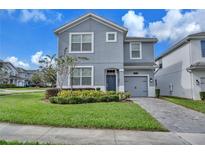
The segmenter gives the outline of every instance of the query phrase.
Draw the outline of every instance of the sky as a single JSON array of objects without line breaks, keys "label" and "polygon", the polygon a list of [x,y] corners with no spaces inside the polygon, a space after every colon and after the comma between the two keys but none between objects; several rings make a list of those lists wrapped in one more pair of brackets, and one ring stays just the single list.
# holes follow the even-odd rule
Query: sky
[{"label": "sky", "polygon": [[136,10],[131,10],[0,10],[0,59],[11,62],[18,67],[22,67],[26,69],[36,69],[39,65],[38,60],[43,56],[48,55],[46,54],[52,55],[57,53],[57,39],[53,32],[57,28],[68,22],[72,21],[85,14],[92,12],[121,26],[128,28],[128,36],[145,37],[155,37],[159,40],[155,47],[155,58],[164,52],[172,45],[181,39],[190,34],[198,32],[205,31],[205,10],[151,10],[147,9],[143,10]]}]

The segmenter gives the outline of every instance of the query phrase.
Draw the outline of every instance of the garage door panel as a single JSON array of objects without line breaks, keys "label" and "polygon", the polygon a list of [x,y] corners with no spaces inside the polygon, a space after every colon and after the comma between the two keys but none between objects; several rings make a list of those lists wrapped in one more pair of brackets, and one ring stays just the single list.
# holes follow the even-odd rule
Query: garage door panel
[{"label": "garage door panel", "polygon": [[125,77],[125,91],[131,93],[131,96],[134,97],[144,97],[148,96],[148,90],[147,81],[147,77],[143,76],[128,76],[130,77]]}]

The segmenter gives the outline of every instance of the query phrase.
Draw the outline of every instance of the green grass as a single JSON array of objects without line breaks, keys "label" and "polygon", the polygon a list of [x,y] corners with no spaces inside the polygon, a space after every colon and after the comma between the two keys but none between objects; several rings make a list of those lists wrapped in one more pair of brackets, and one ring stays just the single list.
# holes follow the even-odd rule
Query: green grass
[{"label": "green grass", "polygon": [[184,107],[192,109],[200,112],[205,113],[205,103],[204,101],[196,100],[198,101],[194,100],[191,100],[183,98],[171,97],[161,97],[164,99],[176,104],[184,106]]},{"label": "green grass", "polygon": [[132,103],[121,103],[117,102],[107,103],[98,103],[84,104],[66,105],[52,104],[43,101],[43,93],[26,93],[22,94],[15,94],[7,96],[0,96],[0,121],[4,122],[8,122],[26,124],[48,125],[55,126],[70,127],[103,128],[124,129],[147,130],[158,130],[162,131],[166,129],[160,125],[160,123],[153,118],[149,114],[136,104]]},{"label": "green grass", "polygon": [[19,88],[4,88],[7,90],[45,90],[49,88],[45,88],[31,87],[23,87]]},{"label": "green grass", "polygon": [[37,142],[26,142],[12,141],[0,140],[0,145],[39,145],[39,143]]}]

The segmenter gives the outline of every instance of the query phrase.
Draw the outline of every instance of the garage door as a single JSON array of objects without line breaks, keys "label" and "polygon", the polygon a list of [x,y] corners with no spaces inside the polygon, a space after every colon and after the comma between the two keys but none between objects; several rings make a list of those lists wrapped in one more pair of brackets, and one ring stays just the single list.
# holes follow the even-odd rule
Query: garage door
[{"label": "garage door", "polygon": [[130,76],[128,77],[129,76],[125,77],[125,91],[130,93],[132,97],[144,97],[148,96],[148,90],[147,77],[141,76]]}]

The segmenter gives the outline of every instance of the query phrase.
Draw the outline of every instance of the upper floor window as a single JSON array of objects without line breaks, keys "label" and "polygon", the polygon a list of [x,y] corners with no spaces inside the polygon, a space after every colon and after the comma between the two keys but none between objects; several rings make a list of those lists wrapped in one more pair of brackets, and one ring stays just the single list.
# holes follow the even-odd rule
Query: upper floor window
[{"label": "upper floor window", "polygon": [[93,53],[93,49],[94,43],[93,34],[94,36],[93,32],[85,32],[83,33],[70,33],[70,37],[69,41],[70,39],[69,52],[72,53]]},{"label": "upper floor window", "polygon": [[202,40],[201,43],[201,47],[202,57],[205,57],[205,40]]},{"label": "upper floor window", "polygon": [[117,32],[106,32],[106,42],[117,42]]},{"label": "upper floor window", "polygon": [[141,59],[142,58],[141,51],[141,43],[139,42],[131,42],[130,45],[130,59]]}]

